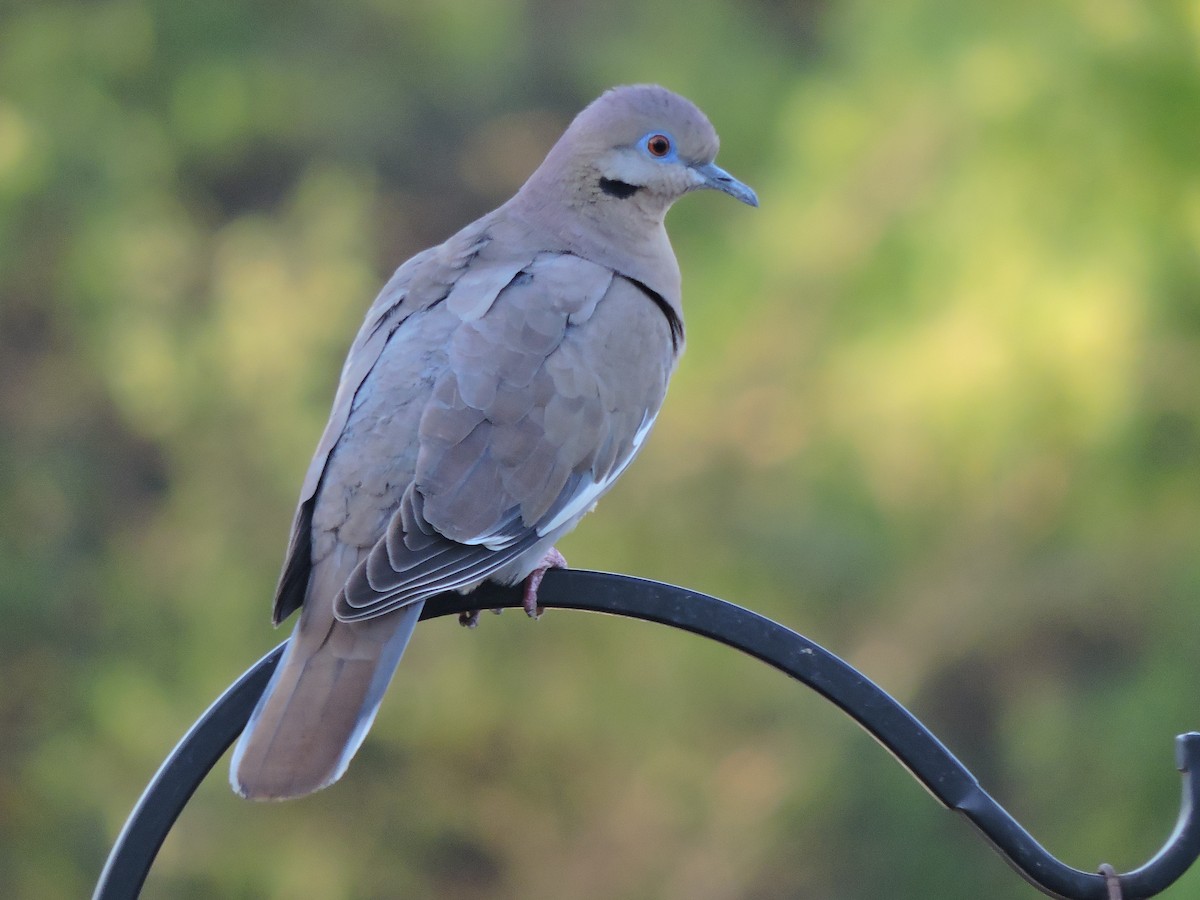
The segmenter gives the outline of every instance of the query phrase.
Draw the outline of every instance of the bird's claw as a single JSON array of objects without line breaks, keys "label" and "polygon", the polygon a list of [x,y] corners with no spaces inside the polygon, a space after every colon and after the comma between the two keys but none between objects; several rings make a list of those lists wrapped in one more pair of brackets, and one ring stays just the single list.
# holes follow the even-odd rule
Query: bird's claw
[{"label": "bird's claw", "polygon": [[[461,626],[473,629],[478,625],[481,611],[477,609],[464,611],[459,614],[459,623]],[[489,610],[495,615],[499,615],[504,611],[501,607]]]},{"label": "bird's claw", "polygon": [[525,578],[523,590],[523,608],[528,616],[536,620],[544,612],[544,608],[538,605],[538,590],[546,572],[553,568],[566,568],[568,564],[564,556],[555,548],[551,547],[544,555],[538,566]]}]

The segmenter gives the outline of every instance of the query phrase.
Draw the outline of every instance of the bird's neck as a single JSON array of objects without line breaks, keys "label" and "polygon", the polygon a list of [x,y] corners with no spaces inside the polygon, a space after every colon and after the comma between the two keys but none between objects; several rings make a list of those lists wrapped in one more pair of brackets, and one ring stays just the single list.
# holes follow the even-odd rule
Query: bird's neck
[{"label": "bird's neck", "polygon": [[559,189],[547,189],[535,179],[531,179],[502,209],[503,214],[520,220],[532,230],[541,230],[548,239],[561,243],[563,249],[646,283],[678,309],[680,290],[680,273],[663,221],[665,209],[636,195],[622,200],[600,196],[586,189],[569,192]]}]

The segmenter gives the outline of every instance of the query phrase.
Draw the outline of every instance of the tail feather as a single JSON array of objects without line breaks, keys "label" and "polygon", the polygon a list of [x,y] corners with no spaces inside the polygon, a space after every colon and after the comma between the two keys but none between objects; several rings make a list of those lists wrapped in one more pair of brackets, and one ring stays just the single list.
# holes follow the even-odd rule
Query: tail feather
[{"label": "tail feather", "polygon": [[235,792],[250,799],[286,799],[306,795],[334,783],[342,775],[373,722],[383,696],[417,623],[423,603],[418,602],[374,619],[352,623],[333,621],[328,631],[320,635],[305,632],[299,623],[279,664],[235,748],[231,762],[231,784]]}]

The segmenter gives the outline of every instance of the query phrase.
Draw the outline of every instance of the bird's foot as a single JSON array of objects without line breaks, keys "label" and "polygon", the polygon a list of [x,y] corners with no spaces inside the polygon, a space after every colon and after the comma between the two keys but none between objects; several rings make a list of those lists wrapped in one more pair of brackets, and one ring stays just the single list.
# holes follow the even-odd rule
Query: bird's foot
[{"label": "bird's foot", "polygon": [[564,556],[555,548],[551,547],[544,555],[537,566],[526,578],[523,583],[523,607],[528,616],[535,619],[539,618],[544,610],[537,602],[537,596],[540,585],[547,571],[553,568],[566,568],[568,564]]},{"label": "bird's foot", "polygon": [[[469,610],[459,613],[459,624],[465,627],[473,629],[478,625],[481,612],[480,610]],[[492,609],[491,612],[497,615],[502,613],[504,609]]]},{"label": "bird's foot", "polygon": [[[523,581],[523,607],[528,616],[537,620],[545,610],[537,604],[538,590],[546,572],[553,568],[567,568],[568,564],[564,556],[552,546],[543,556],[538,565]],[[480,621],[481,609],[463,611],[459,615],[459,624],[468,628],[475,628]],[[493,614],[501,614],[503,609],[492,609]]]}]

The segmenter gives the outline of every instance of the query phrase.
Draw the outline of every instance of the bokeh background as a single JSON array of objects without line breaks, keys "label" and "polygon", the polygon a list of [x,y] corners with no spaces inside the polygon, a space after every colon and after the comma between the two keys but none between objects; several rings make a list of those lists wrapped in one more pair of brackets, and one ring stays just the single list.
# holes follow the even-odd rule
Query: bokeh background
[{"label": "bokeh background", "polygon": [[[1053,853],[1082,868],[1140,865],[1167,835],[1178,803],[1172,736],[1200,726],[1200,12],[1197,2],[965,3],[955,0],[565,2],[20,0],[0,13],[0,896],[19,898],[85,897],[126,814],[163,755],[218,692],[277,640],[268,612],[298,486],[325,417],[343,355],[368,304],[394,266],[507,198],[578,109],[611,84],[656,80],[695,99],[723,134],[722,164],[760,191],[757,212],[715,194],[685,198],[668,220],[684,274],[689,348],[651,442],[616,490],[562,547],[573,564],[677,582],[757,609],[844,655],[921,716]],[[422,626],[367,743],[343,783],[307,801],[262,807],[234,799],[219,768],[184,814],[147,882],[147,898],[1025,898],[1037,895],[845,717],[772,671],[732,652],[659,627],[581,614],[552,613],[536,624],[509,613],[468,634],[448,619]],[[1200,873],[1191,873],[1167,896],[1200,898]]]}]

